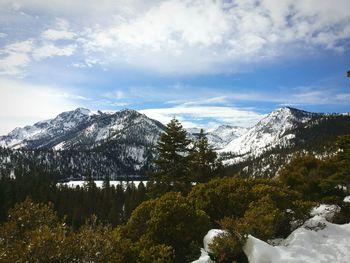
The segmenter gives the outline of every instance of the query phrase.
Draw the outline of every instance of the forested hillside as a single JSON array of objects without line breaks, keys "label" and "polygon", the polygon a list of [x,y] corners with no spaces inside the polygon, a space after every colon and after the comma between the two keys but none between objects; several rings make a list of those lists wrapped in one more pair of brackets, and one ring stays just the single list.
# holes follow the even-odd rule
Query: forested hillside
[{"label": "forested hillside", "polygon": [[157,144],[158,156],[155,162],[155,170],[149,174],[151,181],[146,185],[140,184],[138,188],[132,185],[114,187],[109,184],[109,177],[105,178],[102,190],[96,187],[91,177],[87,179],[84,187],[73,189],[57,184],[57,178],[49,176],[39,170],[14,178],[2,177],[0,181],[1,195],[0,257],[2,262],[24,261],[65,262],[84,262],[88,261],[107,262],[190,262],[199,256],[203,237],[209,229],[221,227],[227,234],[216,237],[212,245],[210,257],[217,262],[227,263],[232,261],[247,262],[243,247],[249,234],[266,241],[287,236],[310,217],[310,210],[320,203],[338,205],[339,209],[333,219],[334,223],[348,223],[350,219],[350,206],[342,200],[349,194],[350,176],[350,136],[339,137],[334,147],[338,149],[337,154],[321,160],[312,155],[302,154],[294,156],[289,164],[281,168],[278,177],[273,179],[242,178],[239,173],[223,177],[222,168],[215,152],[210,146],[205,135],[201,132],[195,141],[190,143],[182,126],[177,120],[171,120]]}]

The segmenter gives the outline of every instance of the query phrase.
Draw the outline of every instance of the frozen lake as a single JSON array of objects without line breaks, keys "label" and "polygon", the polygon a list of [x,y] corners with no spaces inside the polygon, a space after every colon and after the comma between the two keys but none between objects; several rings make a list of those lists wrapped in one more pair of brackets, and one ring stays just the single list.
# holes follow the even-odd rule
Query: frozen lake
[{"label": "frozen lake", "polygon": [[[110,181],[110,185],[112,186],[122,185],[123,187],[127,187],[128,184],[132,184],[132,183],[137,187],[142,182],[146,187],[146,185],[148,181],[137,181],[136,180],[134,181]],[[71,188],[82,187],[87,182],[85,181],[70,181],[68,182],[60,183],[60,185],[66,185]],[[103,180],[96,180],[95,183],[98,188],[102,188],[103,182]]]}]

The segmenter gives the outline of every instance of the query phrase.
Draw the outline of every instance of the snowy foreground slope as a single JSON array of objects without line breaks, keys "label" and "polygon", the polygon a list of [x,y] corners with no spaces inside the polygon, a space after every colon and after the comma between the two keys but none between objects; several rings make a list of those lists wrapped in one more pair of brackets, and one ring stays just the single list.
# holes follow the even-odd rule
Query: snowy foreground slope
[{"label": "snowy foreground slope", "polygon": [[[313,211],[314,217],[310,219],[302,226],[291,233],[289,237],[282,241],[279,246],[273,246],[252,236],[249,236],[245,245],[244,251],[247,256],[250,263],[277,263],[281,262],[296,263],[306,262],[309,263],[327,263],[331,262],[344,263],[350,262],[350,224],[339,225],[330,223],[326,220],[333,211],[327,211],[329,206],[322,205]],[[222,230],[210,230],[204,239],[204,248],[201,257],[192,263],[210,263],[214,262],[208,257],[208,245],[213,239],[216,236],[223,232]]]}]

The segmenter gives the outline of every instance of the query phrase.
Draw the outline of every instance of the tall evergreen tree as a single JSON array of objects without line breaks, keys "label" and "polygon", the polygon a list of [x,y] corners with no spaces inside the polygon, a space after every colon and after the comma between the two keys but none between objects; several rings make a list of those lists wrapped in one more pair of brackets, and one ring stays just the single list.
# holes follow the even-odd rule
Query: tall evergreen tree
[{"label": "tall evergreen tree", "polygon": [[102,186],[103,189],[109,189],[110,187],[110,179],[109,175],[105,175]]},{"label": "tall evergreen tree", "polygon": [[210,179],[215,173],[215,172],[220,165],[220,163],[217,159],[217,155],[216,153],[209,144],[208,140],[205,134],[203,129],[201,129],[195,142],[190,154],[191,166],[191,173],[195,181],[200,182],[204,182]]},{"label": "tall evergreen tree", "polygon": [[336,143],[339,149],[337,156],[337,162],[338,172],[331,176],[331,179],[336,182],[337,182],[337,184],[346,188],[350,185],[350,135],[343,135],[338,138]]},{"label": "tall evergreen tree", "polygon": [[87,177],[85,178],[84,187],[85,188],[89,191],[95,190],[96,189],[96,185],[92,176],[91,173],[88,173]]},{"label": "tall evergreen tree", "polygon": [[151,175],[155,181],[169,184],[173,183],[174,184],[181,182],[189,181],[188,175],[189,171],[189,147],[190,141],[187,137],[187,133],[179,121],[173,118],[167,125],[164,133],[160,135],[160,139],[157,145],[158,157],[154,162],[156,166],[156,171]]}]

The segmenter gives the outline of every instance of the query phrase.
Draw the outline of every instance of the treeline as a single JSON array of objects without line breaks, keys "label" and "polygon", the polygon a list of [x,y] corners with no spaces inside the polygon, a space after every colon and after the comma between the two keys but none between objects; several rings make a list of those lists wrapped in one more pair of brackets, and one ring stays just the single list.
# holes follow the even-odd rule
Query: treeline
[{"label": "treeline", "polygon": [[46,176],[43,174],[26,174],[28,175],[19,176],[14,179],[3,177],[0,180],[0,222],[6,221],[8,210],[17,203],[24,201],[28,196],[32,200],[39,203],[46,203],[51,202],[59,218],[65,218],[65,222],[70,226],[75,229],[79,228],[85,221],[93,215],[97,216],[101,222],[107,223],[113,226],[126,222],[132,212],[137,206],[148,198],[146,195],[147,190],[145,185],[141,182],[136,186],[131,182],[123,185],[111,186],[109,180],[105,180],[102,188],[98,188],[92,179],[86,181],[82,187],[71,188],[67,186],[59,184],[55,178]]},{"label": "treeline", "polygon": [[[294,229],[308,219],[310,209],[320,202],[340,205],[342,209],[335,217],[335,222],[340,223],[350,222],[350,210],[349,203],[343,203],[344,196],[349,195],[350,177],[350,136],[343,136],[338,141],[338,154],[325,160],[319,160],[314,157],[306,155],[295,156],[292,162],[280,170],[278,178],[272,179],[243,178],[238,175],[221,178],[221,166],[216,156],[208,146],[204,132],[201,132],[196,141],[190,143],[180,123],[173,119],[168,125],[158,144],[158,155],[155,163],[156,169],[149,173],[152,182],[147,186],[131,187],[125,189],[110,187],[106,178],[103,189],[97,189],[92,180],[88,180],[83,188],[73,189],[57,187],[51,180],[33,177],[30,186],[24,181],[15,186],[16,194],[11,200],[16,203],[17,193],[23,198],[30,193],[31,198],[17,204],[9,211],[7,219],[0,227],[0,262],[84,262],[177,263],[190,262],[199,256],[203,237],[209,229],[221,227],[226,233],[216,238],[211,246],[211,256],[217,263],[248,262],[242,250],[247,235],[251,234],[266,241],[270,239],[285,237]],[[1,194],[1,203],[9,206],[7,194]],[[5,183],[14,182],[21,179],[2,179]],[[72,220],[74,213],[83,217],[76,221]],[[2,187],[4,191],[12,188]],[[114,202],[122,202],[118,206]],[[120,208],[114,210],[113,205]]]}]

